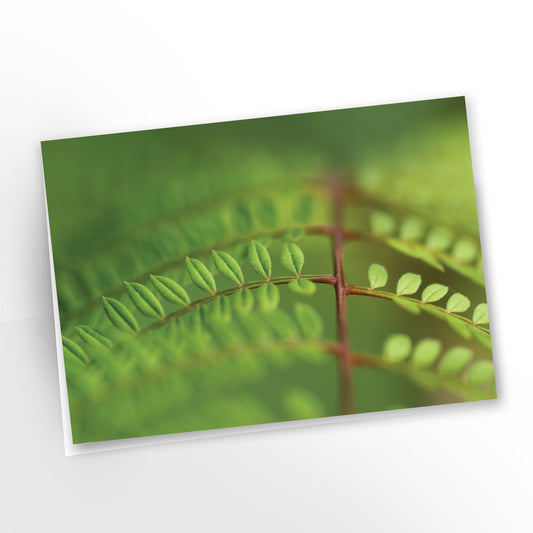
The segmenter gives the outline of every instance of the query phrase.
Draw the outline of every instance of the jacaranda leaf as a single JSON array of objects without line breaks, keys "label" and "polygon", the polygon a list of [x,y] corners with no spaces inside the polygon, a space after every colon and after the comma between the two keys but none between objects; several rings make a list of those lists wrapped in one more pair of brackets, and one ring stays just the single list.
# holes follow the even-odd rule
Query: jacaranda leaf
[{"label": "jacaranda leaf", "polygon": [[65,352],[74,357],[79,361],[87,365],[90,362],[88,357],[81,347],[76,343],[70,339],[66,337],[62,337],[62,341],[63,347]]},{"label": "jacaranda leaf", "polygon": [[396,334],[387,338],[384,344],[383,353],[384,359],[392,363],[399,363],[405,361],[410,355],[412,347],[412,341],[406,334]]},{"label": "jacaranda leaf", "polygon": [[184,306],[189,305],[190,299],[184,288],[179,284],[170,278],[162,276],[151,275],[150,278],[155,288],[163,298],[170,302]]},{"label": "jacaranda leaf", "polygon": [[470,306],[470,300],[465,296],[459,293],[456,293],[451,296],[447,302],[446,307],[446,311],[450,313],[461,313],[467,310]]},{"label": "jacaranda leaf", "polygon": [[426,338],[419,341],[415,346],[412,358],[412,364],[417,368],[427,368],[434,364],[440,353],[442,347],[440,342],[435,339]]},{"label": "jacaranda leaf", "polygon": [[457,374],[466,367],[466,366],[471,360],[473,356],[473,352],[469,348],[458,346],[449,349],[443,356],[442,360],[440,361],[438,369],[441,374],[449,376]]},{"label": "jacaranda leaf", "polygon": [[220,273],[221,274],[228,279],[240,285],[244,285],[244,277],[239,263],[229,254],[225,252],[221,252],[213,251],[213,258],[215,266]]},{"label": "jacaranda leaf", "polygon": [[282,245],[281,254],[281,262],[284,268],[292,273],[296,275],[300,275],[304,262],[304,255],[301,249],[296,243],[292,242],[287,242]]},{"label": "jacaranda leaf", "polygon": [[473,313],[473,322],[476,324],[488,324],[489,322],[487,303],[482,303],[477,305]]},{"label": "jacaranda leaf", "polygon": [[448,287],[438,283],[434,283],[427,286],[422,293],[422,302],[434,302],[439,300],[443,298],[448,292]]},{"label": "jacaranda leaf", "polygon": [[385,267],[381,265],[377,264],[372,264],[368,270],[368,276],[371,288],[374,289],[382,287],[386,285],[388,278],[388,273]]},{"label": "jacaranda leaf", "polygon": [[421,240],[423,236],[426,229],[424,222],[418,218],[414,217],[409,217],[405,219],[400,227],[399,234],[400,238],[405,240],[412,241],[416,241]]},{"label": "jacaranda leaf", "polygon": [[444,251],[448,249],[451,244],[453,236],[444,228],[432,228],[429,232],[426,238],[426,245],[431,249],[437,251]]},{"label": "jacaranda leaf", "polygon": [[494,367],[491,361],[484,360],[476,362],[470,366],[465,375],[465,379],[466,383],[470,385],[479,387],[484,385],[490,381],[494,376]]},{"label": "jacaranda leaf", "polygon": [[409,273],[405,273],[399,278],[396,291],[397,295],[410,295],[416,293],[420,286],[422,280],[420,274]]},{"label": "jacaranda leaf", "polygon": [[185,261],[185,265],[191,281],[199,288],[207,292],[214,293],[216,292],[216,286],[215,281],[211,273],[203,263],[197,259],[187,257]]},{"label": "jacaranda leaf", "polygon": [[452,251],[452,255],[457,262],[465,264],[470,263],[478,256],[479,250],[476,244],[472,239],[468,238],[460,238],[454,245]]},{"label": "jacaranda leaf", "polygon": [[387,213],[380,211],[373,211],[370,216],[370,228],[373,233],[380,236],[387,236],[393,234],[396,226],[395,221],[393,217]]},{"label": "jacaranda leaf", "polygon": [[249,244],[248,255],[249,261],[253,270],[267,280],[271,278],[272,264],[270,254],[264,245],[257,241],[253,241]]},{"label": "jacaranda leaf", "polygon": [[152,292],[143,285],[139,283],[131,282],[127,282],[126,285],[127,294],[137,309],[146,316],[160,317],[164,317],[164,311],[162,305]]},{"label": "jacaranda leaf", "polygon": [[113,325],[122,331],[131,332],[139,332],[139,327],[135,319],[131,313],[122,303],[115,299],[103,297],[103,305],[105,313]]},{"label": "jacaranda leaf", "polygon": [[82,340],[88,345],[95,348],[104,348],[108,349],[112,348],[113,344],[111,340],[103,335],[95,329],[85,325],[81,325],[74,328]]}]

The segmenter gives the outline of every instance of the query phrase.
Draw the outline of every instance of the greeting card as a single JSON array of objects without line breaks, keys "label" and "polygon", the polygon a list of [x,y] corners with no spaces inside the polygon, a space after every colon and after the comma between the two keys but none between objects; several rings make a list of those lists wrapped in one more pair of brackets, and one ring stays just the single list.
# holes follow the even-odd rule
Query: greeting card
[{"label": "greeting card", "polygon": [[464,98],[443,99],[42,142],[42,149],[57,301],[58,354],[68,437],[75,444],[321,418],[495,398],[495,383]]}]

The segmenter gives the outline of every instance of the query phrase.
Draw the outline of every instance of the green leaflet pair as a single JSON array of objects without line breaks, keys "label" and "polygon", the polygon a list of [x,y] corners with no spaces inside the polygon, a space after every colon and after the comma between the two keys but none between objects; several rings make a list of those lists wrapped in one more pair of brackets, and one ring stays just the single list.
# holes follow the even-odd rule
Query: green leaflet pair
[{"label": "green leaflet pair", "polygon": [[471,304],[470,300],[460,293],[455,293],[447,300],[445,308],[440,307],[432,304],[442,299],[448,294],[449,288],[441,284],[435,283],[425,286],[420,299],[405,297],[413,295],[418,291],[422,283],[422,279],[419,274],[405,273],[398,280],[395,293],[377,290],[387,284],[389,274],[383,265],[373,264],[368,268],[368,275],[370,286],[370,291],[356,287],[351,290],[355,293],[361,293],[370,296],[374,295],[393,301],[401,307],[414,314],[418,314],[424,311],[444,320],[464,338],[469,338],[473,336],[486,347],[490,348],[490,335],[487,329],[483,326],[489,323],[487,304],[482,302],[476,306],[473,312],[472,319],[468,319],[460,315],[469,309]]},{"label": "green leaflet pair", "polygon": [[[408,363],[413,369],[422,370],[432,367],[437,361],[442,350],[440,341],[430,338],[421,339],[414,347],[411,338],[404,334],[395,334],[390,336],[385,340],[383,348],[383,360],[388,363],[395,364]],[[463,380],[468,385],[479,387],[486,385],[494,376],[494,367],[491,361],[484,360],[476,361],[465,370],[472,361],[474,354],[471,349],[463,346],[456,346],[448,349],[442,356],[435,370],[444,377],[451,377],[463,372]]]},{"label": "green leaflet pair", "polygon": [[391,214],[381,211],[372,211],[369,220],[370,233],[368,235],[360,234],[360,237],[379,242],[409,256],[419,259],[439,270],[444,271],[444,265],[461,274],[480,285],[484,285],[481,251],[479,246],[471,237],[457,237],[445,228],[441,227],[428,228],[422,220],[414,216],[408,216],[401,221],[398,229],[396,219]]}]

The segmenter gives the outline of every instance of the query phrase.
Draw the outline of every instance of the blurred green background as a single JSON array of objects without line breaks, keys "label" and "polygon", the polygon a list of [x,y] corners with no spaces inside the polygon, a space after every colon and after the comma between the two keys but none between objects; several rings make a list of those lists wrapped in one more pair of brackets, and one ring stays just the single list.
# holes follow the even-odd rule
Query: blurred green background
[{"label": "blurred green background", "polygon": [[[210,248],[260,231],[261,202],[269,201],[277,207],[276,228],[297,226],[300,222],[292,214],[303,196],[313,199],[312,224],[331,223],[331,203],[316,187],[317,180],[340,174],[397,214],[416,213],[430,225],[446,225],[456,233],[479,240],[464,98],[444,99],[193,126],[42,142],[42,148],[62,333],[74,337],[74,327],[81,323],[109,331],[100,303],[102,295],[121,298],[123,280],[146,281],[146,273],[155,271],[186,282],[181,257],[205,248],[205,255],[194,255],[208,263]],[[228,399],[227,408],[219,408],[217,416],[183,416],[171,394],[160,385],[153,403],[145,402],[158,416],[135,414],[124,397],[98,409],[84,408],[88,392],[69,385],[74,441],[98,440],[338,414],[337,360],[326,355],[317,365],[299,359],[288,365],[266,367],[252,384],[238,381],[212,397],[215,403]],[[389,302],[352,296],[349,300],[350,339],[354,350],[379,354],[385,338],[392,333],[406,333],[416,340],[433,335],[447,345],[457,344],[457,335],[430,316],[413,317]],[[452,271],[440,272],[421,262],[374,243],[346,242],[345,267],[348,282],[365,285],[368,266],[373,263],[385,264],[393,281],[406,271],[421,273],[425,282],[442,282],[477,302],[485,301],[484,289]],[[402,376],[370,368],[357,368],[354,372],[358,410],[362,412],[428,405],[459,400],[449,394],[429,393]],[[319,286],[316,294],[306,300],[281,286],[281,309],[291,310],[295,301],[305,300],[319,311],[325,323],[325,338],[335,340],[335,297],[331,286]],[[304,274],[332,273],[331,246],[326,236],[306,235],[299,243],[306,255]],[[344,221],[346,228],[357,229],[368,205],[348,205]],[[279,261],[279,238],[269,243],[276,276],[283,273]],[[236,212],[244,214],[241,222],[228,230],[223,223]],[[193,394],[209,395],[209,386],[195,383]],[[242,251],[233,243],[227,250],[238,256]],[[244,273],[247,279],[256,279],[250,269]],[[166,393],[170,404],[164,406]]]}]

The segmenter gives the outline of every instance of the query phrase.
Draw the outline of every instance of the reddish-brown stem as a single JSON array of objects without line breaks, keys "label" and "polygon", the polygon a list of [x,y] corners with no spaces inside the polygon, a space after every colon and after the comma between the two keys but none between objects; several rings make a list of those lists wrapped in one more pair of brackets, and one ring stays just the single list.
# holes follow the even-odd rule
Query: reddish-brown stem
[{"label": "reddish-brown stem", "polygon": [[333,241],[333,255],[335,271],[336,308],[337,316],[337,332],[339,356],[340,402],[341,414],[350,414],[355,412],[352,382],[352,365],[348,332],[346,293],[346,281],[344,273],[343,256],[343,236],[342,215],[345,190],[341,183],[336,182],[330,185],[333,197],[334,224],[331,233]]},{"label": "reddish-brown stem", "polygon": [[343,232],[343,235],[344,239],[349,240],[355,240],[367,237],[367,235],[362,232],[355,230],[347,230]]},{"label": "reddish-brown stem", "polygon": [[[377,367],[381,366],[380,360],[375,357],[360,353],[350,353],[349,357],[351,366],[370,366]],[[326,345],[327,351],[332,354],[340,358],[344,356],[344,349],[337,343],[330,343]]]}]

